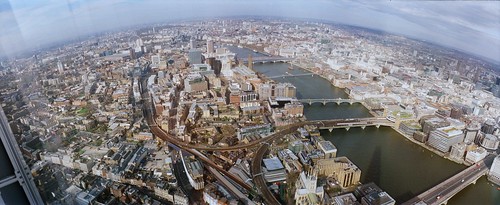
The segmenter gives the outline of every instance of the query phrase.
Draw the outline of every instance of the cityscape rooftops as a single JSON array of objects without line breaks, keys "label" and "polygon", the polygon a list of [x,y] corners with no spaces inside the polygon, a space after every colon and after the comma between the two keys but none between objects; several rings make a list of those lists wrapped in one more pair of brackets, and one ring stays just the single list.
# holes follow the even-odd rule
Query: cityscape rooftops
[{"label": "cityscape rooftops", "polygon": [[263,159],[264,164],[266,168],[269,171],[271,171],[283,169],[285,168],[279,159],[280,158],[275,157],[271,158]]},{"label": "cityscape rooftops", "polygon": [[437,128],[437,130],[441,131],[445,133],[446,133],[447,137],[451,137],[462,134],[463,133],[462,130],[458,129],[454,126],[449,126],[447,127]]},{"label": "cityscape rooftops", "polygon": [[318,145],[322,151],[326,153],[330,153],[337,152],[337,148],[329,141],[321,141],[317,143],[319,144]]}]

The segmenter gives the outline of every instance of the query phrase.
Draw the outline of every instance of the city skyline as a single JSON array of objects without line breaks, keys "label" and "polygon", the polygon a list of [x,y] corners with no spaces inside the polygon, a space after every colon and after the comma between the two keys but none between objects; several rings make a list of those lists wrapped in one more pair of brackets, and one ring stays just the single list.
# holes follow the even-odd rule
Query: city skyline
[{"label": "city skyline", "polygon": [[213,0],[162,1],[158,0],[39,0],[0,0],[0,128],[0,165],[6,169],[0,173],[0,204],[170,204],[177,205],[200,204],[216,205],[223,204],[345,205],[500,204],[500,2],[442,1],[413,1],[279,0],[275,1]]},{"label": "city skyline", "polygon": [[[48,204],[136,203],[145,204],[192,204],[200,201],[213,205],[223,202],[250,204],[328,204],[346,200],[353,204],[442,204],[498,204],[498,185],[500,157],[496,157],[500,141],[500,79],[490,63],[468,54],[405,37],[375,30],[315,21],[307,21],[285,18],[239,17],[234,18],[181,21],[163,25],[147,25],[103,34],[43,51],[36,55],[2,61],[0,75],[4,80],[0,86],[2,107],[5,112],[3,127],[9,127],[1,140],[4,150],[14,150],[17,141],[20,151],[9,153],[14,165],[27,164],[25,178],[32,179],[43,201]],[[15,204],[37,192],[19,193],[15,198],[9,194],[17,191],[7,185],[25,181],[18,175],[0,176],[0,203]],[[0,151],[0,158],[6,158],[5,152]]]},{"label": "city skyline", "polygon": [[202,18],[206,17],[255,16],[269,16],[303,18],[326,20],[344,24],[380,30],[387,32],[406,36],[442,45],[484,57],[497,63],[500,53],[500,2],[409,2],[387,1],[380,2],[346,1],[275,1],[271,2],[261,1],[189,1],[185,2],[165,1],[144,1],[122,0],[100,2],[100,1],[82,1],[76,0],[60,2],[56,1],[34,2],[1,0],[0,5],[0,21],[3,31],[0,35],[0,55],[7,55],[40,47],[94,33],[143,24],[167,22],[182,19]]}]

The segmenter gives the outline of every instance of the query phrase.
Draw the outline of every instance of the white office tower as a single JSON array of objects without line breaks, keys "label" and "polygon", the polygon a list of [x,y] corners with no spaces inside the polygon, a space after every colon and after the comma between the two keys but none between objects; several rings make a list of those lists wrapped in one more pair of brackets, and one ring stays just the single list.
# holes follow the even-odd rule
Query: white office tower
[{"label": "white office tower", "polygon": [[444,153],[446,153],[450,151],[451,146],[455,144],[463,141],[464,137],[464,136],[463,132],[459,129],[458,129],[453,126],[450,126],[446,127],[442,127],[430,132],[429,137],[427,144],[432,147]]},{"label": "white office tower", "polygon": [[465,130],[465,137],[464,142],[467,144],[472,144],[476,138],[481,127],[479,123],[470,123]]},{"label": "white office tower", "polygon": [[142,39],[140,38],[138,39],[137,39],[135,43],[136,43],[136,47],[140,47],[144,46],[144,43]]},{"label": "white office tower", "polygon": [[190,44],[190,49],[195,49],[195,43],[193,38],[190,39],[190,43],[189,46]]},{"label": "white office tower", "polygon": [[222,59],[221,62],[222,64],[221,75],[225,77],[229,77],[229,78],[233,77],[234,72],[233,71],[231,68],[232,66],[232,62],[231,60],[226,58],[227,59]]},{"label": "white office tower", "polygon": [[494,183],[498,185],[500,185],[500,155],[498,156],[496,156],[493,162],[488,175],[488,179]]},{"label": "white office tower", "polygon": [[64,71],[64,66],[61,61],[58,61],[57,63],[58,71],[59,73],[63,73]]},{"label": "white office tower", "polygon": [[214,44],[213,40],[209,39],[208,41],[207,39],[207,53],[208,53],[210,54],[215,52],[214,45]]},{"label": "white office tower", "polygon": [[466,153],[466,144],[463,142],[462,142],[452,145],[450,154],[450,158],[460,161],[464,159],[465,151]]},{"label": "white office tower", "polygon": [[152,56],[151,57],[151,66],[155,68],[159,67],[160,63],[160,55],[154,55]]},{"label": "white office tower", "polygon": [[22,156],[21,152],[10,127],[2,108],[0,106],[0,127],[1,125],[0,137],[2,144],[0,148],[0,204],[12,205],[23,204],[44,204],[44,203],[33,180],[30,169],[25,162]]}]

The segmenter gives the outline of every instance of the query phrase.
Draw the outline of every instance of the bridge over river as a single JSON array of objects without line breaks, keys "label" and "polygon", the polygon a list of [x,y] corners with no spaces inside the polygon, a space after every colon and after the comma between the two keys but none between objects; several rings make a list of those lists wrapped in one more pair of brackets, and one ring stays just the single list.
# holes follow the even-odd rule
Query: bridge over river
[{"label": "bridge over river", "polygon": [[287,73],[289,74],[279,75],[268,77],[266,78],[272,79],[285,78],[290,77],[294,77],[309,76],[314,76],[318,74],[307,73],[297,74],[293,74]]},{"label": "bridge over river", "polygon": [[[255,63],[284,63],[289,62],[293,60],[293,58],[290,58],[278,56],[255,56],[257,57],[252,57],[252,62]],[[248,58],[239,58],[239,60],[244,62],[248,62]]]},{"label": "bridge over river", "polygon": [[448,200],[465,188],[471,184],[475,184],[477,180],[488,172],[488,166],[490,166],[495,156],[493,155],[489,155],[483,160],[467,168],[455,175],[435,186],[402,204],[407,205],[434,205],[447,204]]},{"label": "bridge over river", "polygon": [[344,103],[348,103],[352,105],[354,103],[361,103],[364,101],[362,100],[349,99],[341,98],[336,98],[334,99],[299,99],[300,102],[309,104],[310,105],[314,104],[315,103],[322,103],[322,105],[326,105],[328,103],[335,103],[339,105],[340,104]]}]

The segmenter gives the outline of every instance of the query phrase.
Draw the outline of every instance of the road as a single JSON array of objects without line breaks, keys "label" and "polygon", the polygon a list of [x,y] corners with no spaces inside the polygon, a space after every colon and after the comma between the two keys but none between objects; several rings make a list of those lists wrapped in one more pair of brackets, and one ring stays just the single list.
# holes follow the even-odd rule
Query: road
[{"label": "road", "polygon": [[488,170],[488,164],[491,164],[494,156],[490,155],[483,161],[479,162],[475,165],[470,166],[459,173],[455,175],[441,183],[433,187],[427,191],[415,197],[404,203],[405,204],[418,204],[419,202],[423,202],[427,204],[441,204],[445,202],[450,198],[463,189],[468,186],[474,181],[485,174]]},{"label": "road", "polygon": [[270,190],[269,190],[265,181],[263,172],[262,171],[262,163],[264,155],[268,152],[269,146],[269,144],[265,143],[263,143],[256,152],[251,164],[251,171],[253,175],[253,180],[257,188],[260,192],[266,204],[274,205],[275,204],[279,205],[280,203],[274,196]]}]

